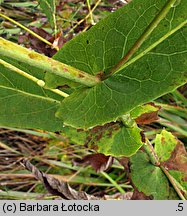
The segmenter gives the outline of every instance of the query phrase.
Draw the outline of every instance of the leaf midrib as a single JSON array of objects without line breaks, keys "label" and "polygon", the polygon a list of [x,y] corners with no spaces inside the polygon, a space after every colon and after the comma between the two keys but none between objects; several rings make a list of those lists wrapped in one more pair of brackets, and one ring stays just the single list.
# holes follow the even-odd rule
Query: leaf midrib
[{"label": "leaf midrib", "polygon": [[154,48],[166,39],[171,35],[181,28],[186,24],[187,20],[181,23],[180,25],[169,32],[165,34],[165,35],[155,42],[149,47],[143,51],[133,58],[131,60],[131,58],[146,40],[151,34],[153,31],[166,16],[172,7],[176,0],[168,0],[161,10],[155,17],[145,30],[141,36],[139,38],[134,44],[124,57],[112,68],[108,74],[104,75],[104,72],[99,72],[98,75],[102,77],[102,80],[104,80],[113,75],[117,73],[128,66],[132,63],[133,63],[137,60],[142,57],[148,52]]},{"label": "leaf midrib", "polygon": [[114,72],[117,73],[123,69],[127,67],[138,60],[149,52],[160,44],[166,39],[175,33],[187,24],[187,20],[186,20],[183,22],[175,28],[171,30],[171,31],[167,33],[158,40],[155,42],[150,46],[141,52],[136,56],[130,60],[125,63],[125,64],[116,71]]},{"label": "leaf midrib", "polygon": [[[15,91],[19,94],[26,94],[24,95],[29,96],[41,99],[42,100],[44,100],[57,103],[58,104],[60,104],[60,101],[56,100],[46,97],[45,97],[38,95],[30,93],[23,91],[13,88],[0,85],[0,88],[6,89],[10,90]],[[1,101],[1,97],[0,99]]]}]

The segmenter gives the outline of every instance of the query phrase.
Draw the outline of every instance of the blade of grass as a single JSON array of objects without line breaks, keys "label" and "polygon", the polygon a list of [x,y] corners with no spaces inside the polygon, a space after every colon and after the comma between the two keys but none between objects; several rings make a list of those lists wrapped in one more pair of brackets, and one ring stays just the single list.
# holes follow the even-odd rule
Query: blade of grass
[{"label": "blade of grass", "polygon": [[23,155],[21,153],[8,146],[0,141],[0,147],[14,153],[19,155]]},{"label": "blade of grass", "polygon": [[125,193],[125,192],[121,186],[113,179],[105,172],[101,172],[102,175],[111,182],[116,189],[119,189],[117,190],[121,193]]}]

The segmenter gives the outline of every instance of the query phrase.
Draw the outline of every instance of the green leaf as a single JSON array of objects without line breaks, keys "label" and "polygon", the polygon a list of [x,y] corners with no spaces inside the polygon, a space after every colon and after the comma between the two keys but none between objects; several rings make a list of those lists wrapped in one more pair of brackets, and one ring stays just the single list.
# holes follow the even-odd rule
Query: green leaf
[{"label": "green leaf", "polygon": [[50,131],[60,130],[62,126],[61,122],[57,119],[54,118],[55,113],[59,105],[59,102],[48,98],[30,94],[26,92],[20,91],[13,87],[13,88],[2,86],[0,83],[0,110],[2,110],[0,117],[0,126],[9,126],[21,128],[35,128],[42,129]]},{"label": "green leaf", "polygon": [[[126,64],[114,75],[106,79],[92,88],[84,88],[76,91],[63,101],[61,107],[57,113],[57,117],[63,120],[66,125],[72,126],[78,128],[87,128],[104,124],[108,122],[115,121],[118,117],[127,113],[137,106],[151,101],[167,93],[172,91],[187,81],[187,27],[183,25],[187,24],[187,1],[181,0],[179,4],[171,8],[165,19],[160,22],[151,34],[148,40],[145,40],[143,44],[140,48]],[[155,2],[155,0],[133,0],[132,2],[112,14],[85,33],[81,34],[74,39],[64,45],[62,49],[56,54],[54,58],[65,63],[92,74],[96,74],[102,71],[106,74],[110,73],[112,68],[122,59],[145,31],[156,15],[158,15],[167,1],[159,0]]]},{"label": "green leaf", "polygon": [[80,86],[80,84],[67,79],[63,77],[61,77],[57,75],[52,74],[48,72],[45,75],[45,76],[44,80],[45,78],[46,87],[49,88],[55,89],[56,88],[62,88],[62,87],[67,85],[68,86],[74,88]]},{"label": "green leaf", "polygon": [[140,192],[142,192],[148,196],[152,196],[157,200],[163,200],[168,199],[169,195],[169,183],[166,177],[160,168],[155,166],[150,162],[148,156],[145,154],[147,153],[139,152],[138,153],[131,157],[131,177],[133,182]]},{"label": "green leaf", "polygon": [[124,156],[129,157],[137,152],[138,150],[143,144],[141,133],[141,129],[136,126],[129,128],[122,126],[118,123],[117,123],[112,122],[105,125],[95,127],[87,131],[81,130],[76,130],[75,128],[69,127],[64,127],[62,130],[62,134],[66,136],[73,142],[80,145],[85,145],[92,149],[96,150],[98,152],[107,155],[116,156]]},{"label": "green leaf", "polygon": [[61,135],[67,137],[70,141],[72,143],[79,145],[84,145],[87,137],[87,133],[86,132],[82,130],[83,131],[78,131],[77,129],[70,127],[63,127],[61,130]]},{"label": "green leaf", "polygon": [[130,156],[134,155],[143,144],[142,139],[141,133],[141,129],[136,126],[135,126],[131,128],[127,128],[123,126],[122,128],[119,128],[119,130],[112,133],[112,136],[107,130],[107,133],[103,134],[102,138],[100,140],[96,140],[95,145],[99,146],[98,147],[98,152],[102,153],[106,155],[109,155],[117,157],[122,156],[130,157]]},{"label": "green leaf", "polygon": [[51,26],[54,28],[56,25],[56,14],[55,16],[56,10],[56,4],[55,0],[39,0],[40,7],[41,7],[43,11],[46,15],[49,21]]},{"label": "green leaf", "polygon": [[[59,99],[62,98],[48,91],[43,89],[34,83],[22,76],[6,68],[0,64],[0,109],[1,113],[0,118],[0,126],[6,126],[24,128],[33,128],[42,129],[50,131],[56,131],[62,129],[62,123],[59,119],[55,118],[55,114],[60,104]],[[29,66],[23,63],[17,62],[7,58],[1,56],[1,58],[12,64],[25,71],[29,74],[35,75],[37,78],[41,79],[45,74],[33,67],[29,67]]]}]

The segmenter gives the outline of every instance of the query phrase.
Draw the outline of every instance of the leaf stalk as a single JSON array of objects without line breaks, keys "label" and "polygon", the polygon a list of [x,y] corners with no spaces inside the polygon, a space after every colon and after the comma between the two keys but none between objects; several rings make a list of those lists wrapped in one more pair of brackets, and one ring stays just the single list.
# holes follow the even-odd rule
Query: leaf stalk
[{"label": "leaf stalk", "polygon": [[118,64],[114,66],[111,70],[109,74],[108,74],[103,78],[105,79],[110,76],[116,73],[123,68],[124,65],[133,55],[140,47],[143,43],[150,35],[153,31],[158,25],[166,16],[170,9],[176,1],[177,0],[168,0],[164,6],[161,10],[153,20],[148,26],[141,36],[140,37],[132,47],[127,53],[118,63]]},{"label": "leaf stalk", "polygon": [[5,67],[12,71],[13,71],[30,80],[37,84],[39,86],[43,88],[51,91],[63,97],[68,97],[69,95],[64,92],[57,89],[51,89],[45,88],[45,83],[44,81],[37,78],[27,73],[12,65],[1,59],[0,60],[0,64],[1,64]]},{"label": "leaf stalk", "polygon": [[94,86],[100,82],[100,79],[87,73],[73,67],[60,62],[48,57],[20,46],[12,42],[6,40],[2,38],[0,38],[0,56],[5,56],[9,58],[15,59],[17,61],[22,62],[34,67],[59,76],[84,85],[90,87]]}]

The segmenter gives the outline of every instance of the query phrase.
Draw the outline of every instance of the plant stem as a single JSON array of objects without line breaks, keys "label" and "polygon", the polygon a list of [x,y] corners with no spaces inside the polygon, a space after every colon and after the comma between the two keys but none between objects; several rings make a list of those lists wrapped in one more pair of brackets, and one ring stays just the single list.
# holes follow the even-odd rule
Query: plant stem
[{"label": "plant stem", "polygon": [[0,141],[0,147],[11,152],[16,154],[21,155],[21,153],[8,146]]},{"label": "plant stem", "polygon": [[15,59],[17,61],[26,63],[31,66],[35,67],[50,73],[55,74],[59,76],[82,84],[90,87],[94,86],[100,82],[100,78],[91,75],[73,67],[60,62],[48,57],[43,55],[27,49],[16,44],[6,40],[2,38],[0,38],[0,55],[5,56],[9,58]]},{"label": "plant stem", "polygon": [[87,4],[90,17],[91,24],[94,25],[95,23],[94,24],[93,14],[91,10],[90,1],[91,0],[86,0]]},{"label": "plant stem", "polygon": [[37,78],[27,73],[12,65],[1,59],[0,60],[0,64],[1,64],[5,67],[11,70],[12,71],[13,71],[36,83],[38,85],[43,88],[51,91],[63,97],[68,97],[69,95],[57,89],[51,89],[45,88],[45,83],[44,81]]},{"label": "plant stem", "polygon": [[146,142],[143,146],[144,149],[148,155],[152,164],[156,166],[159,166],[160,164],[160,163],[156,154],[152,145],[148,139],[146,139]]},{"label": "plant stem", "polygon": [[123,68],[124,68],[124,65],[130,58],[139,48],[143,43],[150,35],[153,31],[158,25],[165,17],[169,11],[171,7],[172,7],[176,0],[168,0],[164,6],[161,10],[159,14],[157,14],[157,15],[149,25],[140,37],[135,43],[125,56],[120,60],[118,64],[113,67],[110,72],[110,73],[105,76],[104,79],[116,73]]},{"label": "plant stem", "polygon": [[1,17],[8,20],[9,21],[13,23],[23,29],[28,32],[32,35],[34,36],[43,42],[50,46],[58,51],[59,49],[59,48],[55,46],[54,48],[53,45],[53,44],[48,41],[37,34],[31,30],[24,26],[20,23],[12,19],[5,15],[0,13],[0,17]]},{"label": "plant stem", "polygon": [[89,18],[89,15],[90,17],[92,13],[93,15],[93,12],[99,4],[100,4],[101,0],[98,0],[95,4],[94,6],[84,18],[79,21],[76,25],[71,28],[69,32],[68,31],[64,37],[66,38],[67,37],[69,33],[73,32],[73,30],[83,22],[85,22],[83,21]]},{"label": "plant stem", "polygon": [[[56,18],[56,14],[53,13],[52,16],[53,16],[54,24],[54,32],[55,38],[56,40],[57,32],[57,25]],[[52,10],[56,11],[56,1],[52,1],[54,2],[54,9]],[[56,46],[55,49],[59,50],[58,46],[57,48]]]}]

